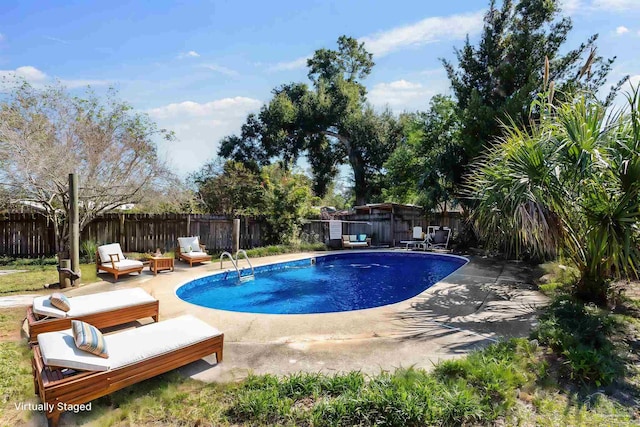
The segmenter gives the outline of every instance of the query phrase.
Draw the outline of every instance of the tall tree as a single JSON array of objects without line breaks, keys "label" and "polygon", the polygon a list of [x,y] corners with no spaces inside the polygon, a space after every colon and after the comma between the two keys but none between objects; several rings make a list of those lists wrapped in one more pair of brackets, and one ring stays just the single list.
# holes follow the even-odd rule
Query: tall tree
[{"label": "tall tree", "polygon": [[[530,104],[537,93],[542,91],[542,77],[545,67],[545,57],[549,60],[549,81],[555,81],[557,91],[564,93],[579,88],[594,92],[603,85],[615,58],[606,60],[596,54],[597,35],[592,36],[584,43],[563,55],[559,53],[572,27],[569,17],[560,17],[559,0],[503,0],[501,8],[496,7],[496,0],[491,0],[480,42],[475,47],[467,40],[463,48],[457,51],[457,67],[449,61],[443,61],[457,101],[458,113],[462,124],[461,139],[465,164],[480,153],[501,134],[500,122],[506,122],[508,117],[519,123],[528,123]],[[463,172],[458,169],[454,182],[461,183]],[[618,88],[612,88],[610,99]]]},{"label": "tall tree", "polygon": [[385,198],[392,201],[418,204],[430,209],[439,208],[445,212],[454,195],[455,176],[462,173],[462,147],[460,143],[460,124],[455,111],[455,103],[448,97],[437,95],[431,99],[429,112],[403,115],[399,119],[403,130],[403,140],[385,163],[386,179]]},{"label": "tall tree", "polygon": [[302,154],[306,154],[314,176],[314,190],[320,197],[325,194],[329,183],[337,174],[339,165],[348,163],[353,170],[356,203],[365,203],[370,196],[375,193],[375,176],[380,173],[384,162],[394,147],[399,134],[395,119],[390,112],[378,114],[366,104],[366,90],[361,81],[370,73],[373,66],[372,55],[365,50],[363,44],[350,37],[343,36],[338,39],[338,50],[320,49],[308,61],[310,86],[302,83],[287,84],[274,89],[272,100],[261,108],[260,114],[249,116],[239,136],[229,136],[222,140],[219,155],[249,164],[267,164],[274,158],[279,158],[284,168],[289,168]]},{"label": "tall tree", "polygon": [[26,203],[40,210],[54,225],[58,252],[68,250],[68,217],[69,213],[68,174],[74,172],[79,174],[80,230],[98,214],[128,203],[136,203],[144,199],[146,190],[164,185],[173,177],[158,158],[153,138],[160,136],[172,140],[173,135],[165,130],[161,130],[145,115],[132,112],[132,107],[118,99],[112,90],[104,101],[90,91],[79,97],[71,96],[62,86],[54,86],[39,90],[25,83],[14,88],[0,108],[0,182],[12,192],[11,203]]},{"label": "tall tree", "polygon": [[247,214],[254,215],[262,213],[264,209],[265,189],[260,174],[246,167],[240,162],[228,161],[223,164],[216,162],[210,162],[206,164],[197,172],[192,175],[189,180],[195,183],[197,197],[205,212],[233,215]]}]

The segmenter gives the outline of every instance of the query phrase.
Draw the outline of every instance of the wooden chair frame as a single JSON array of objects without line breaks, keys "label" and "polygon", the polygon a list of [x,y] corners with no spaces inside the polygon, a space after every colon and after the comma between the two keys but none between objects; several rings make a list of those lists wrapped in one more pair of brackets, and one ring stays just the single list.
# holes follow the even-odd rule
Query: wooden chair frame
[{"label": "wooden chair frame", "polygon": [[63,318],[54,318],[48,319],[33,312],[33,307],[27,308],[27,318],[29,337],[29,342],[33,343],[37,341],[37,336],[42,333],[64,330],[71,328],[71,320],[81,320],[88,323],[100,329],[123,324],[147,317],[151,317],[157,323],[159,319],[159,300],[154,301],[135,305],[112,310],[89,314],[84,316]]},{"label": "wooden chair frame", "polygon": [[183,366],[209,355],[215,353],[217,363],[222,363],[224,334],[222,334],[188,346],[125,366],[111,370],[95,372],[78,371],[58,368],[45,365],[39,346],[33,346],[32,370],[35,391],[47,409],[46,415],[49,426],[56,427],[65,404],[70,405],[83,404],[131,385]]},{"label": "wooden chair frame", "polygon": [[204,255],[195,257],[188,257],[183,254],[181,250],[180,246],[176,247],[175,253],[176,255],[176,259],[178,259],[189,263],[190,267],[193,267],[193,263],[199,263],[212,260],[212,256],[205,253],[206,245],[200,244],[201,251],[204,252]]},{"label": "wooden chair frame", "polygon": [[96,252],[96,274],[101,270],[108,272],[114,275],[116,280],[118,280],[119,275],[130,274],[128,273],[136,272],[139,274],[143,271],[144,265],[136,267],[131,267],[127,269],[117,269],[115,266],[115,261],[111,255],[111,261],[112,265],[110,268],[107,264],[103,264],[100,257],[99,252]]}]

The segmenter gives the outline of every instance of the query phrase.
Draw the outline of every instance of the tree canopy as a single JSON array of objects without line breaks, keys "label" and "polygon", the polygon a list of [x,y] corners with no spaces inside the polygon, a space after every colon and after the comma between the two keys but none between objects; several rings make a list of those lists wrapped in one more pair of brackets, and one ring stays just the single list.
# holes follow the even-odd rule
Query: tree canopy
[{"label": "tree canopy", "polygon": [[384,195],[386,201],[417,204],[429,209],[439,208],[446,211],[447,205],[452,201],[454,193],[455,177],[462,172],[463,167],[460,140],[460,125],[455,112],[455,103],[448,97],[437,95],[431,99],[430,108],[426,113],[405,114],[400,117],[404,138],[385,164],[386,174]]},{"label": "tree canopy", "polygon": [[172,140],[174,135],[159,128],[145,115],[132,112],[131,106],[117,99],[115,91],[111,90],[105,100],[100,100],[90,89],[80,97],[71,96],[65,88],[58,85],[39,90],[25,83],[14,88],[0,107],[0,183],[11,193],[9,204],[27,204],[41,212],[54,223],[58,251],[67,250],[69,201],[68,192],[68,174],[75,172],[79,175],[80,230],[98,214],[128,203],[135,203],[144,199],[146,189],[161,189],[171,185],[174,178],[158,158],[153,138],[160,136]]},{"label": "tree canopy", "polygon": [[[457,109],[461,124],[461,143],[465,165],[479,154],[501,134],[500,122],[506,122],[508,117],[518,123],[528,124],[530,113],[538,114],[530,110],[531,102],[542,89],[545,60],[548,59],[548,69],[549,81],[554,81],[556,92],[569,94],[578,89],[588,90],[593,93],[603,85],[615,59],[604,59],[596,54],[596,34],[576,48],[561,55],[562,49],[572,25],[570,18],[560,16],[559,0],[504,0],[500,8],[491,0],[480,41],[477,46],[473,46],[468,39],[462,49],[456,51],[457,64],[443,60],[457,103]],[[458,169],[454,181],[459,184],[462,180],[463,172]],[[617,88],[613,88],[607,103],[616,92]]]},{"label": "tree canopy", "polygon": [[371,71],[373,66],[372,55],[365,50],[364,45],[353,38],[343,36],[338,39],[338,50],[320,49],[308,60],[310,86],[303,83],[294,83],[283,85],[273,90],[273,97],[257,115],[250,115],[242,127],[240,135],[227,136],[222,140],[219,155],[245,163],[249,168],[269,164],[275,157],[281,161],[285,169],[290,168],[302,154],[306,154],[312,169],[314,190],[317,195],[324,196],[331,181],[336,177],[339,165],[348,163],[353,171],[356,203],[364,203],[373,194],[380,191],[376,178],[390,152],[394,149],[400,134],[394,115],[387,111],[379,114],[366,104],[366,89],[361,82]]}]

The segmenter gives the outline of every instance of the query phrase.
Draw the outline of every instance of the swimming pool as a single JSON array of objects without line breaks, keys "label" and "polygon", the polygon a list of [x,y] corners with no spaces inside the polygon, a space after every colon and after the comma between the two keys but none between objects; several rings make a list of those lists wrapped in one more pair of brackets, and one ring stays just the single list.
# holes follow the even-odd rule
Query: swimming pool
[{"label": "swimming pool", "polygon": [[296,314],[342,312],[377,307],[402,301],[417,295],[456,270],[468,262],[466,258],[456,256],[425,253],[397,252],[345,252],[320,256],[314,258],[263,266],[255,268],[255,280],[239,281],[235,272],[211,275],[188,282],[176,289],[176,295],[183,300],[201,306],[228,311],[273,314]]}]

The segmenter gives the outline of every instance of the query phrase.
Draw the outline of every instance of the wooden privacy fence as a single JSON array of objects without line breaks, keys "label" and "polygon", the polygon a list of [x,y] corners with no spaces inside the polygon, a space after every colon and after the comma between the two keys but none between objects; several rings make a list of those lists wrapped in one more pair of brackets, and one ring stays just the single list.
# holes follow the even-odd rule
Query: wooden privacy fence
[{"label": "wooden privacy fence", "polygon": [[[199,236],[202,243],[213,253],[232,249],[232,240],[233,218],[219,215],[202,214],[105,214],[96,218],[85,227],[81,234],[81,242],[94,241],[99,244],[119,242],[124,252],[149,252],[159,248],[164,251],[174,250],[177,245],[177,238],[184,236]],[[401,215],[391,215],[386,212],[374,212],[353,214],[342,216],[342,220],[355,222],[343,222],[342,234],[366,234],[372,237],[374,245],[398,245],[401,240],[411,239],[413,226],[422,226],[424,231],[430,225],[441,225],[451,227],[455,236],[460,228],[461,221],[459,214],[453,213],[406,218]],[[30,213],[0,214],[0,256],[19,257],[34,257],[51,256],[55,254],[55,238],[53,226],[41,215]],[[240,248],[248,248],[264,246],[265,221],[260,217],[240,217]],[[302,226],[303,238],[323,242],[329,242],[328,222],[310,222]]]},{"label": "wooden privacy fence", "polygon": [[[91,240],[101,244],[119,242],[124,252],[149,252],[159,248],[165,251],[174,250],[177,245],[177,238],[185,236],[199,236],[201,241],[210,251],[219,252],[232,249],[232,238],[233,218],[217,215],[197,214],[103,214],[92,221],[82,230],[80,242]],[[42,216],[37,214],[0,214],[0,256],[21,257],[30,257],[51,256],[55,254],[55,238],[53,226]],[[259,218],[247,217],[240,217],[240,246],[245,249],[262,245],[264,221]]]},{"label": "wooden privacy fence", "polygon": [[9,213],[7,214],[0,214],[0,256],[22,257],[41,256],[51,255],[55,253],[55,236],[53,226],[41,215],[30,213]]},{"label": "wooden privacy fence", "polygon": [[[413,226],[421,226],[426,233],[428,225],[438,225],[452,228],[453,236],[458,233],[462,225],[459,213],[455,212],[450,212],[445,215],[439,214],[431,214],[426,217],[416,217],[408,219],[398,215],[391,215],[386,212],[374,212],[372,213],[362,213],[346,215],[339,217],[343,221],[342,228],[342,234],[366,234],[372,238],[372,244],[376,246],[397,246],[401,240],[412,240]],[[328,222],[313,221],[303,225],[302,230],[305,235],[317,237],[320,242],[329,242],[329,229]]]}]

